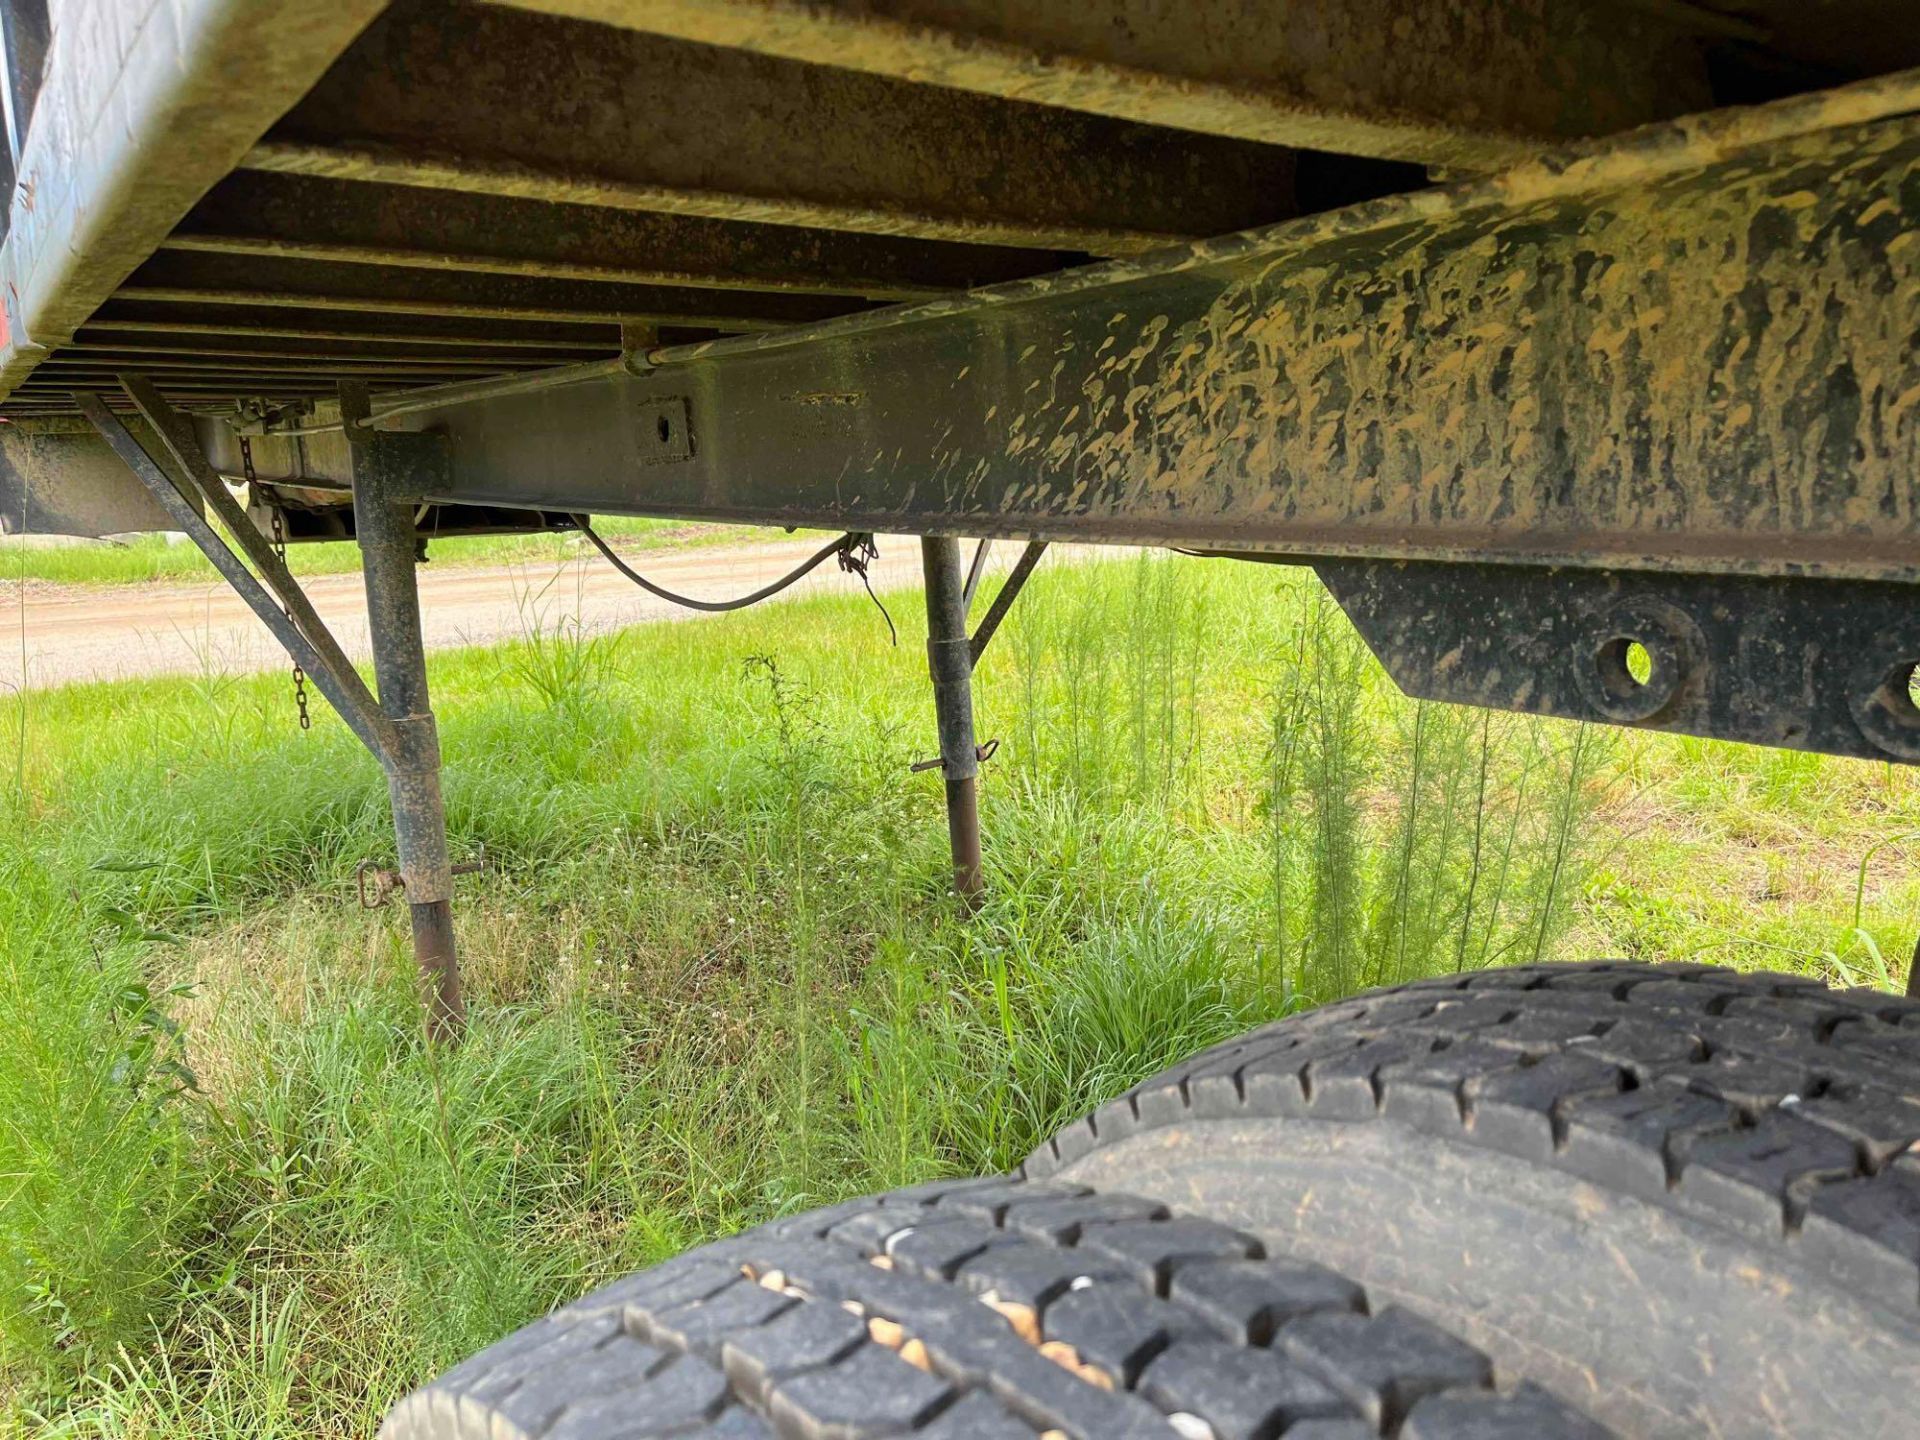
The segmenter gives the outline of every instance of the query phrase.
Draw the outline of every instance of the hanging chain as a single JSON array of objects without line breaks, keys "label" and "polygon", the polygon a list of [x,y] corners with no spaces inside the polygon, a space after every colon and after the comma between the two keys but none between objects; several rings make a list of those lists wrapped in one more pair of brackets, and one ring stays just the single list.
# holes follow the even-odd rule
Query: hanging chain
[{"label": "hanging chain", "polygon": [[[305,684],[306,675],[297,660],[292,667],[292,676],[299,726],[302,731],[311,730],[311,721]],[[274,553],[284,570],[286,562],[286,542],[281,511],[278,505],[269,505],[270,535]],[[254,500],[257,483],[257,477],[251,449],[250,437],[243,435],[239,437],[244,476],[249,486],[249,501]],[[285,612],[289,620],[297,625],[291,606],[285,606]]]}]

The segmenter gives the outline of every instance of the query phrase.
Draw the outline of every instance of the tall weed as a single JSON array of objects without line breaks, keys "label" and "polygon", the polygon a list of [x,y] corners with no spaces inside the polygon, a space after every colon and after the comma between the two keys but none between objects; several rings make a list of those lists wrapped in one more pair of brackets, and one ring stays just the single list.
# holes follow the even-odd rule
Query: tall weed
[{"label": "tall weed", "polygon": [[187,1096],[194,1085],[168,1005],[178,997],[153,984],[141,959],[151,942],[130,915],[101,915],[62,890],[38,860],[11,848],[0,851],[0,1368],[50,1377],[79,1372],[143,1338],[175,1298],[185,1230],[197,1197]]}]

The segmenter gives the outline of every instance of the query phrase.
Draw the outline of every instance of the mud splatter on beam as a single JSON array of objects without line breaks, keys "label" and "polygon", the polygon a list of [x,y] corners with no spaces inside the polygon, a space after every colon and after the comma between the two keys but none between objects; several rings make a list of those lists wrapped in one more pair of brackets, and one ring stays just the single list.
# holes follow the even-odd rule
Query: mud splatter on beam
[{"label": "mud splatter on beam", "polygon": [[[789,331],[654,351],[652,373],[417,416],[453,435],[459,497],[582,509],[907,531],[1178,544],[1281,553],[1920,580],[1920,177],[1919,78],[1907,77],[1760,110],[1664,128],[1462,187],[1398,198],[1159,255]],[[678,416],[691,435],[691,454],[652,454],[635,415]]]}]

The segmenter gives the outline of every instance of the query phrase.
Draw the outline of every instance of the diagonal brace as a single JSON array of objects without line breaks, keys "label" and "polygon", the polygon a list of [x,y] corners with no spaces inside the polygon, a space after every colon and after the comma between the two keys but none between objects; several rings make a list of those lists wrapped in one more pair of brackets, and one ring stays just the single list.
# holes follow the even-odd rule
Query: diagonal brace
[{"label": "diagonal brace", "polygon": [[379,713],[375,698],[277,552],[234,499],[202,449],[188,419],[166,402],[149,376],[121,374],[119,382],[180,469],[199,490],[206,503],[321,657],[368,714]]},{"label": "diagonal brace", "polygon": [[300,665],[353,732],[384,765],[391,766],[402,745],[397,730],[379,708],[367,686],[290,576],[201,456],[197,467],[188,457],[199,455],[167,421],[179,422],[177,414],[149,390],[146,401],[132,384],[127,388],[144,413],[150,402],[159,408],[148,415],[166,445],[196,482],[210,507],[283,598],[286,609],[225,542],[167,471],[160,466],[97,394],[75,392],[77,407],[168,513]]},{"label": "diagonal brace", "polygon": [[[976,666],[995,633],[1047,549],[1049,542],[1036,541],[1029,543],[996,596],[969,643],[970,663]],[[970,600],[975,579],[969,585],[967,595]]]}]

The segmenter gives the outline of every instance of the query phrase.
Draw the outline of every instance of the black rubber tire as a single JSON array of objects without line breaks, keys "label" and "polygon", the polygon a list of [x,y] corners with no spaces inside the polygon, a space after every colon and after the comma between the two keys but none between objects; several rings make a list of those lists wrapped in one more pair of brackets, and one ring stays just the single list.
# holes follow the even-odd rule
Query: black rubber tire
[{"label": "black rubber tire", "polygon": [[1236,1437],[1548,1440],[1553,1436],[1908,1436],[1920,1377],[1920,1003],[1702,967],[1605,964],[1514,968],[1384,990],[1282,1021],[1193,1058],[1062,1132],[1012,1177],[922,1187],[778,1222],[619,1282],[502,1341],[396,1406],[382,1433],[390,1440],[593,1440],[613,1436],[769,1437]]},{"label": "black rubber tire", "polygon": [[704,1248],[605,1288],[498,1343],[398,1404],[382,1428],[384,1440],[605,1440],[615,1437],[688,1436],[719,1440],[853,1440],[890,1435],[932,1440],[1315,1440],[1597,1440],[1609,1433],[1535,1387],[1496,1390],[1492,1364],[1475,1348],[1399,1308],[1374,1308],[1362,1288],[1319,1265],[1267,1257],[1258,1239],[1143,1199],[1076,1186],[1001,1178],[920,1187],[801,1216]]},{"label": "black rubber tire", "polygon": [[1874,991],[1838,992],[1798,977],[1738,974],[1708,967],[1607,964],[1500,969],[1376,992],[1271,1025],[1174,1068],[1064,1131],[1023,1166],[1025,1176],[1127,1188],[1258,1236],[1270,1251],[1317,1259],[1488,1352],[1503,1375],[1531,1379],[1625,1435],[1905,1436],[1920,1432],[1912,1416],[1920,1369],[1920,1004]]}]

